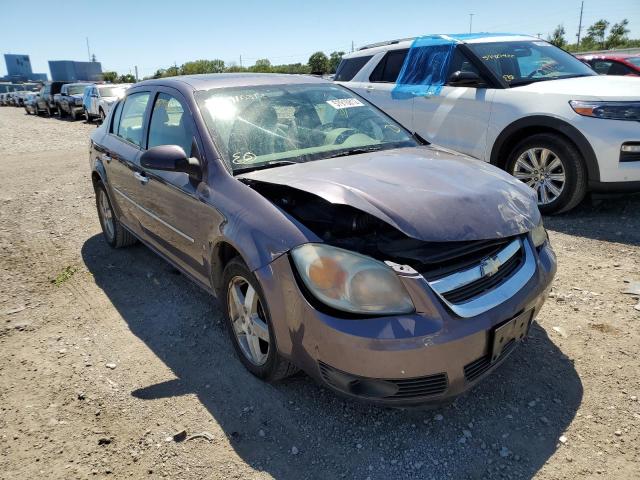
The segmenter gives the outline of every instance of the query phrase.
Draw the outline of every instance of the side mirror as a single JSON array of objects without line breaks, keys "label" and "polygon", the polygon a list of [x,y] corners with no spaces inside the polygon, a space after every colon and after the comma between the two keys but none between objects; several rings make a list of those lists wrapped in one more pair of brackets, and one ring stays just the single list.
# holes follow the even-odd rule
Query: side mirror
[{"label": "side mirror", "polygon": [[471,72],[455,71],[449,78],[448,84],[452,86],[478,86],[484,83],[478,74]]},{"label": "side mirror", "polygon": [[98,98],[98,94],[94,93],[90,95],[92,96],[90,97]]},{"label": "side mirror", "polygon": [[201,179],[201,167],[199,161],[195,158],[188,158],[183,148],[177,145],[161,145],[150,148],[141,155],[140,160],[142,167],[154,170],[181,172],[186,173],[194,178]]}]

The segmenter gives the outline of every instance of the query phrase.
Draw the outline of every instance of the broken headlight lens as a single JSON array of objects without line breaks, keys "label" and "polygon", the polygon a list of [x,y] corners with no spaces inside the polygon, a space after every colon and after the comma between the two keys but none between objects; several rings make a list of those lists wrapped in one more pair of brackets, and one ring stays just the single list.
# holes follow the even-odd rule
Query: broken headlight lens
[{"label": "broken headlight lens", "polygon": [[543,225],[542,221],[531,231],[531,235],[534,246],[537,248],[541,246],[548,240],[548,236],[546,231]]},{"label": "broken headlight lens", "polygon": [[318,300],[335,309],[347,312],[361,314],[400,314],[414,312],[414,305],[397,275],[390,267],[372,258],[346,250],[322,244],[305,244],[292,250],[292,258],[305,286]]}]

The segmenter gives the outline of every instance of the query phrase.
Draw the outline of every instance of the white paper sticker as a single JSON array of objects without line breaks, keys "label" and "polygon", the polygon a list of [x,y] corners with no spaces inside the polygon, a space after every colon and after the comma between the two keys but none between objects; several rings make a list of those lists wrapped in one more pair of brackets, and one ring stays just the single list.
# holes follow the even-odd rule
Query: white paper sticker
[{"label": "white paper sticker", "polygon": [[551,46],[551,44],[547,42],[541,41],[534,41],[533,44],[539,46]]},{"label": "white paper sticker", "polygon": [[344,99],[337,99],[325,101],[335,109],[340,109],[364,106],[364,104],[355,98],[348,98]]}]

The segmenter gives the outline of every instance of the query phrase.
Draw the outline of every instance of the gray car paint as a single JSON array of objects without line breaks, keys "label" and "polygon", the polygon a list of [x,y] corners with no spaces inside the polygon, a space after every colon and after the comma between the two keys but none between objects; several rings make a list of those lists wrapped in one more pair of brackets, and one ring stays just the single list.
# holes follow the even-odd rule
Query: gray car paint
[{"label": "gray car paint", "polygon": [[396,149],[317,161],[242,174],[241,178],[282,185],[312,193],[332,203],[349,205],[375,216],[393,226],[408,236],[425,241],[460,241],[499,238],[521,234],[531,230],[541,221],[532,190],[506,173],[486,163],[430,147]]}]

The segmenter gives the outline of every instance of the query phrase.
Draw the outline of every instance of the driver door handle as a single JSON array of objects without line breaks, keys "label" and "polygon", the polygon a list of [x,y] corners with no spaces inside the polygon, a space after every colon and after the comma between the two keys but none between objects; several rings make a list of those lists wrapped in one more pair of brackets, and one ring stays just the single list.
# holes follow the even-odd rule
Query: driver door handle
[{"label": "driver door handle", "polygon": [[134,172],[134,177],[143,184],[147,184],[149,182],[149,178],[147,176],[142,173],[138,172]]},{"label": "driver door handle", "polygon": [[370,92],[374,90],[376,88],[372,85],[368,85],[365,87],[365,91]]}]

